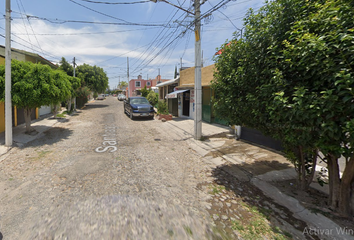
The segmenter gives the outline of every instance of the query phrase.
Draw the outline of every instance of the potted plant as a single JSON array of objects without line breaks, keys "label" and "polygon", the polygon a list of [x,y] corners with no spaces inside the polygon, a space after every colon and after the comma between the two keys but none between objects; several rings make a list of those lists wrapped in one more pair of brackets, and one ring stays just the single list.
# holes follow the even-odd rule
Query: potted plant
[{"label": "potted plant", "polygon": [[160,101],[158,102],[157,111],[158,119],[160,120],[165,119],[166,121],[168,120],[172,120],[172,116],[170,113],[169,115],[167,103],[164,101]]}]

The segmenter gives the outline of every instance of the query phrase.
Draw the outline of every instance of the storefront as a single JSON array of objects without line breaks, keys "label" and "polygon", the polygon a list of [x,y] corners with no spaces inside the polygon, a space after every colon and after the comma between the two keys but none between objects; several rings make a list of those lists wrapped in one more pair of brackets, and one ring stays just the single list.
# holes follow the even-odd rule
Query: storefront
[{"label": "storefront", "polygon": [[166,95],[166,99],[177,99],[178,107],[178,117],[183,117],[194,118],[195,103],[194,100],[194,89],[179,89]]}]

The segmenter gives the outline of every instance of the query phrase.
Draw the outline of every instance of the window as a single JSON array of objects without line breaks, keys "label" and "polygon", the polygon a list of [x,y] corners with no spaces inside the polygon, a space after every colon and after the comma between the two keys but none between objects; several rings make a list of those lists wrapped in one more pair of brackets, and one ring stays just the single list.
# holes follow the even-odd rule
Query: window
[{"label": "window", "polygon": [[140,86],[140,81],[136,81],[135,83],[135,87],[140,87],[141,85]]},{"label": "window", "polygon": [[151,86],[151,83],[149,82],[147,82],[147,86]]}]

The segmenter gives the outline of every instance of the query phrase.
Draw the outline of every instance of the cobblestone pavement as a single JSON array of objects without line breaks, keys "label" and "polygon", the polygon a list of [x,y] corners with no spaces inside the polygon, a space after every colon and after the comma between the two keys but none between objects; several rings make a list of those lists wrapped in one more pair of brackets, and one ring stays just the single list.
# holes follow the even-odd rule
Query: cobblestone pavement
[{"label": "cobblestone pavement", "polygon": [[[62,236],[65,240],[65,234],[63,223],[75,226],[75,221],[80,221],[80,211],[91,211],[92,215],[86,213],[86,219],[103,218],[101,225],[107,225],[98,231],[110,227],[109,215],[106,220],[99,212],[95,211],[105,198],[112,198],[108,202],[121,200],[128,208],[130,203],[136,208],[136,217],[130,221],[138,220],[139,210],[154,209],[159,206],[165,217],[169,216],[170,222],[163,228],[160,221],[147,221],[146,226],[154,237],[157,231],[162,238],[167,233],[181,240],[193,225],[193,236],[204,235],[208,230],[207,226],[210,220],[204,206],[208,196],[195,188],[205,177],[202,172],[204,168],[200,158],[182,141],[178,141],[159,129],[160,121],[150,120],[130,120],[123,112],[123,102],[118,102],[116,98],[110,97],[103,101],[91,103],[79,113],[60,121],[41,138],[34,141],[21,148],[14,148],[1,158],[0,167],[0,188],[2,193],[0,199],[1,233],[5,239],[30,239],[35,236]],[[139,234],[132,228],[131,231],[118,233],[122,236],[133,236]],[[109,214],[123,214],[124,211],[112,208]],[[182,229],[167,231],[168,226],[178,226]],[[97,229],[91,221],[85,228]],[[64,209],[77,209],[68,214]],[[105,151],[105,147],[113,145]],[[145,216],[150,216],[150,210]],[[45,234],[40,231],[50,231]],[[141,203],[142,198],[146,204]]]},{"label": "cobblestone pavement", "polygon": [[[4,239],[71,239],[238,239],[240,229],[235,228],[235,219],[248,217],[251,211],[241,203],[245,200],[256,200],[261,197],[266,209],[278,209],[246,184],[238,182],[220,169],[214,169],[192,150],[185,141],[171,131],[161,127],[162,121],[141,119],[131,120],[123,112],[123,103],[112,97],[92,103],[78,113],[59,121],[40,138],[20,148],[14,148],[0,159],[0,189],[2,193],[0,199],[0,231]],[[294,228],[273,219],[268,224],[276,226],[280,225],[296,237],[297,232]],[[278,210],[278,215],[282,215],[285,220],[292,217],[285,211]],[[303,223],[293,219],[291,222],[303,228]]]}]

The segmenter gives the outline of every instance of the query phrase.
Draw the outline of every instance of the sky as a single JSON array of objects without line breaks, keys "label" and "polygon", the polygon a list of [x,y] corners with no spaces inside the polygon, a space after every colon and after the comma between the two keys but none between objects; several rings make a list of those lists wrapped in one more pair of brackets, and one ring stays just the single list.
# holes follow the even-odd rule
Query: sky
[{"label": "sky", "polygon": [[[74,57],[77,65],[87,64],[102,67],[109,79],[109,88],[113,89],[122,81],[127,82],[129,65],[129,79],[136,79],[139,74],[144,79],[154,79],[160,74],[162,79],[174,79],[175,67],[193,67],[195,52],[194,16],[190,13],[194,13],[193,1],[177,0],[166,1],[155,2],[144,0],[11,0],[12,19],[11,26],[11,47],[36,53],[54,63],[59,63],[62,57],[72,64]],[[257,11],[264,4],[264,0],[238,0],[234,1],[218,0],[202,0],[201,11],[202,18],[201,37],[202,59],[204,67],[214,63],[213,56],[221,45],[232,39],[235,33],[240,33],[244,26],[243,19],[250,7]],[[5,45],[5,0],[0,0],[0,45]],[[182,11],[179,7],[190,12]]]}]

